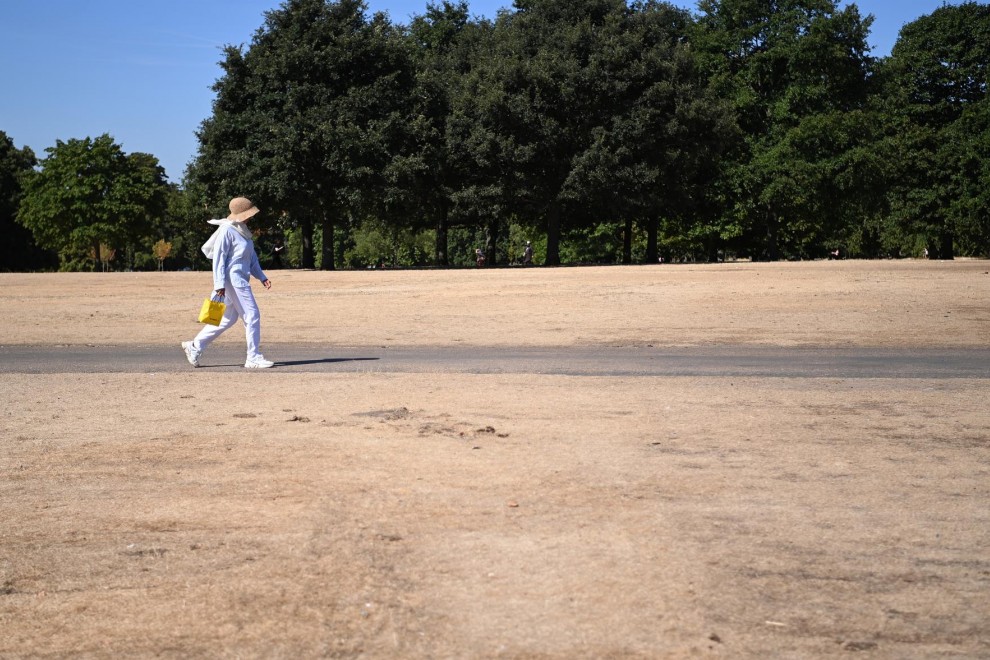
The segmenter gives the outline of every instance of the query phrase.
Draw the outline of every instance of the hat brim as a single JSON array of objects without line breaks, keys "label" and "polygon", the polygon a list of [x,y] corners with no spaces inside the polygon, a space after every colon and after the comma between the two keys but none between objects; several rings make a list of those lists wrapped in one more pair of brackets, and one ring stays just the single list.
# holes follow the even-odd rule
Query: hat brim
[{"label": "hat brim", "polygon": [[246,210],[236,214],[230,214],[227,219],[232,220],[239,221],[243,221],[248,219],[260,212],[260,209],[255,206],[252,207]]}]

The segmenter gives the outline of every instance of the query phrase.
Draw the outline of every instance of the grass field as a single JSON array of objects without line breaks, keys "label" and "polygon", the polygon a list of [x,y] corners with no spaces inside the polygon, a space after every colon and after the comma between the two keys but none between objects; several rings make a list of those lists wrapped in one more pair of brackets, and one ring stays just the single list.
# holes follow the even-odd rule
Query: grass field
[{"label": "grass field", "polygon": [[[586,377],[531,374],[365,373],[221,372],[189,369],[181,372],[23,374],[0,370],[0,657],[46,656],[535,658],[820,656],[861,650],[877,657],[990,656],[990,379]],[[258,290],[266,342],[336,346],[693,346],[730,345],[984,348],[988,340],[990,263],[902,261],[454,271],[271,272],[273,291]],[[4,345],[174,345],[196,333],[194,314],[211,281],[205,273],[0,275]],[[230,347],[244,341],[237,328],[221,340]]]}]

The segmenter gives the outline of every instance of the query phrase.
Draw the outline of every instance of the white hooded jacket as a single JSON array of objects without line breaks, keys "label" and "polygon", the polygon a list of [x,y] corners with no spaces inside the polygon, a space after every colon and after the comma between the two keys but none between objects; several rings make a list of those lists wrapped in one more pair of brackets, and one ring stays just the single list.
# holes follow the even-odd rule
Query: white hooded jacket
[{"label": "white hooded jacket", "polygon": [[263,282],[268,279],[262,269],[254,248],[251,232],[243,221],[222,220],[209,220],[210,224],[220,225],[214,233],[202,247],[204,254],[212,260],[214,284],[214,290],[230,286],[239,287],[250,286],[250,275]]}]

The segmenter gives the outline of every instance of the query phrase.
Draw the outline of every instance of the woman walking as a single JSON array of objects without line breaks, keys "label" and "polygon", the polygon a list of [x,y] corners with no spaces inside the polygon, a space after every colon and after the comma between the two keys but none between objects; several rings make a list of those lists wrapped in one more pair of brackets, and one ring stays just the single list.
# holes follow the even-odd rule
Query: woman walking
[{"label": "woman walking", "polygon": [[262,282],[266,289],[271,289],[271,282],[262,270],[254,248],[251,232],[246,222],[260,211],[248,198],[239,197],[232,200],[229,205],[230,215],[225,219],[207,221],[219,227],[202,248],[208,259],[212,259],[215,296],[223,297],[226,304],[225,312],[219,326],[205,325],[194,339],[181,344],[189,363],[198,368],[201,354],[211,343],[242,317],[245,326],[247,350],[246,368],[269,368],[275,365],[259,352],[260,338],[260,314],[250,286],[251,275]]}]

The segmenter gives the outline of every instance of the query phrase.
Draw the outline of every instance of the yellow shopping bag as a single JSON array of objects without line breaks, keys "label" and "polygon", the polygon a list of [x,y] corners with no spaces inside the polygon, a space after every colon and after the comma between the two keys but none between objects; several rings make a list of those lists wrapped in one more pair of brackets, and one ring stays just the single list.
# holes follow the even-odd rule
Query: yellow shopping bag
[{"label": "yellow shopping bag", "polygon": [[223,296],[214,296],[213,298],[207,297],[204,301],[201,307],[198,318],[199,322],[216,326],[219,325],[224,314],[226,305],[222,302]]}]

